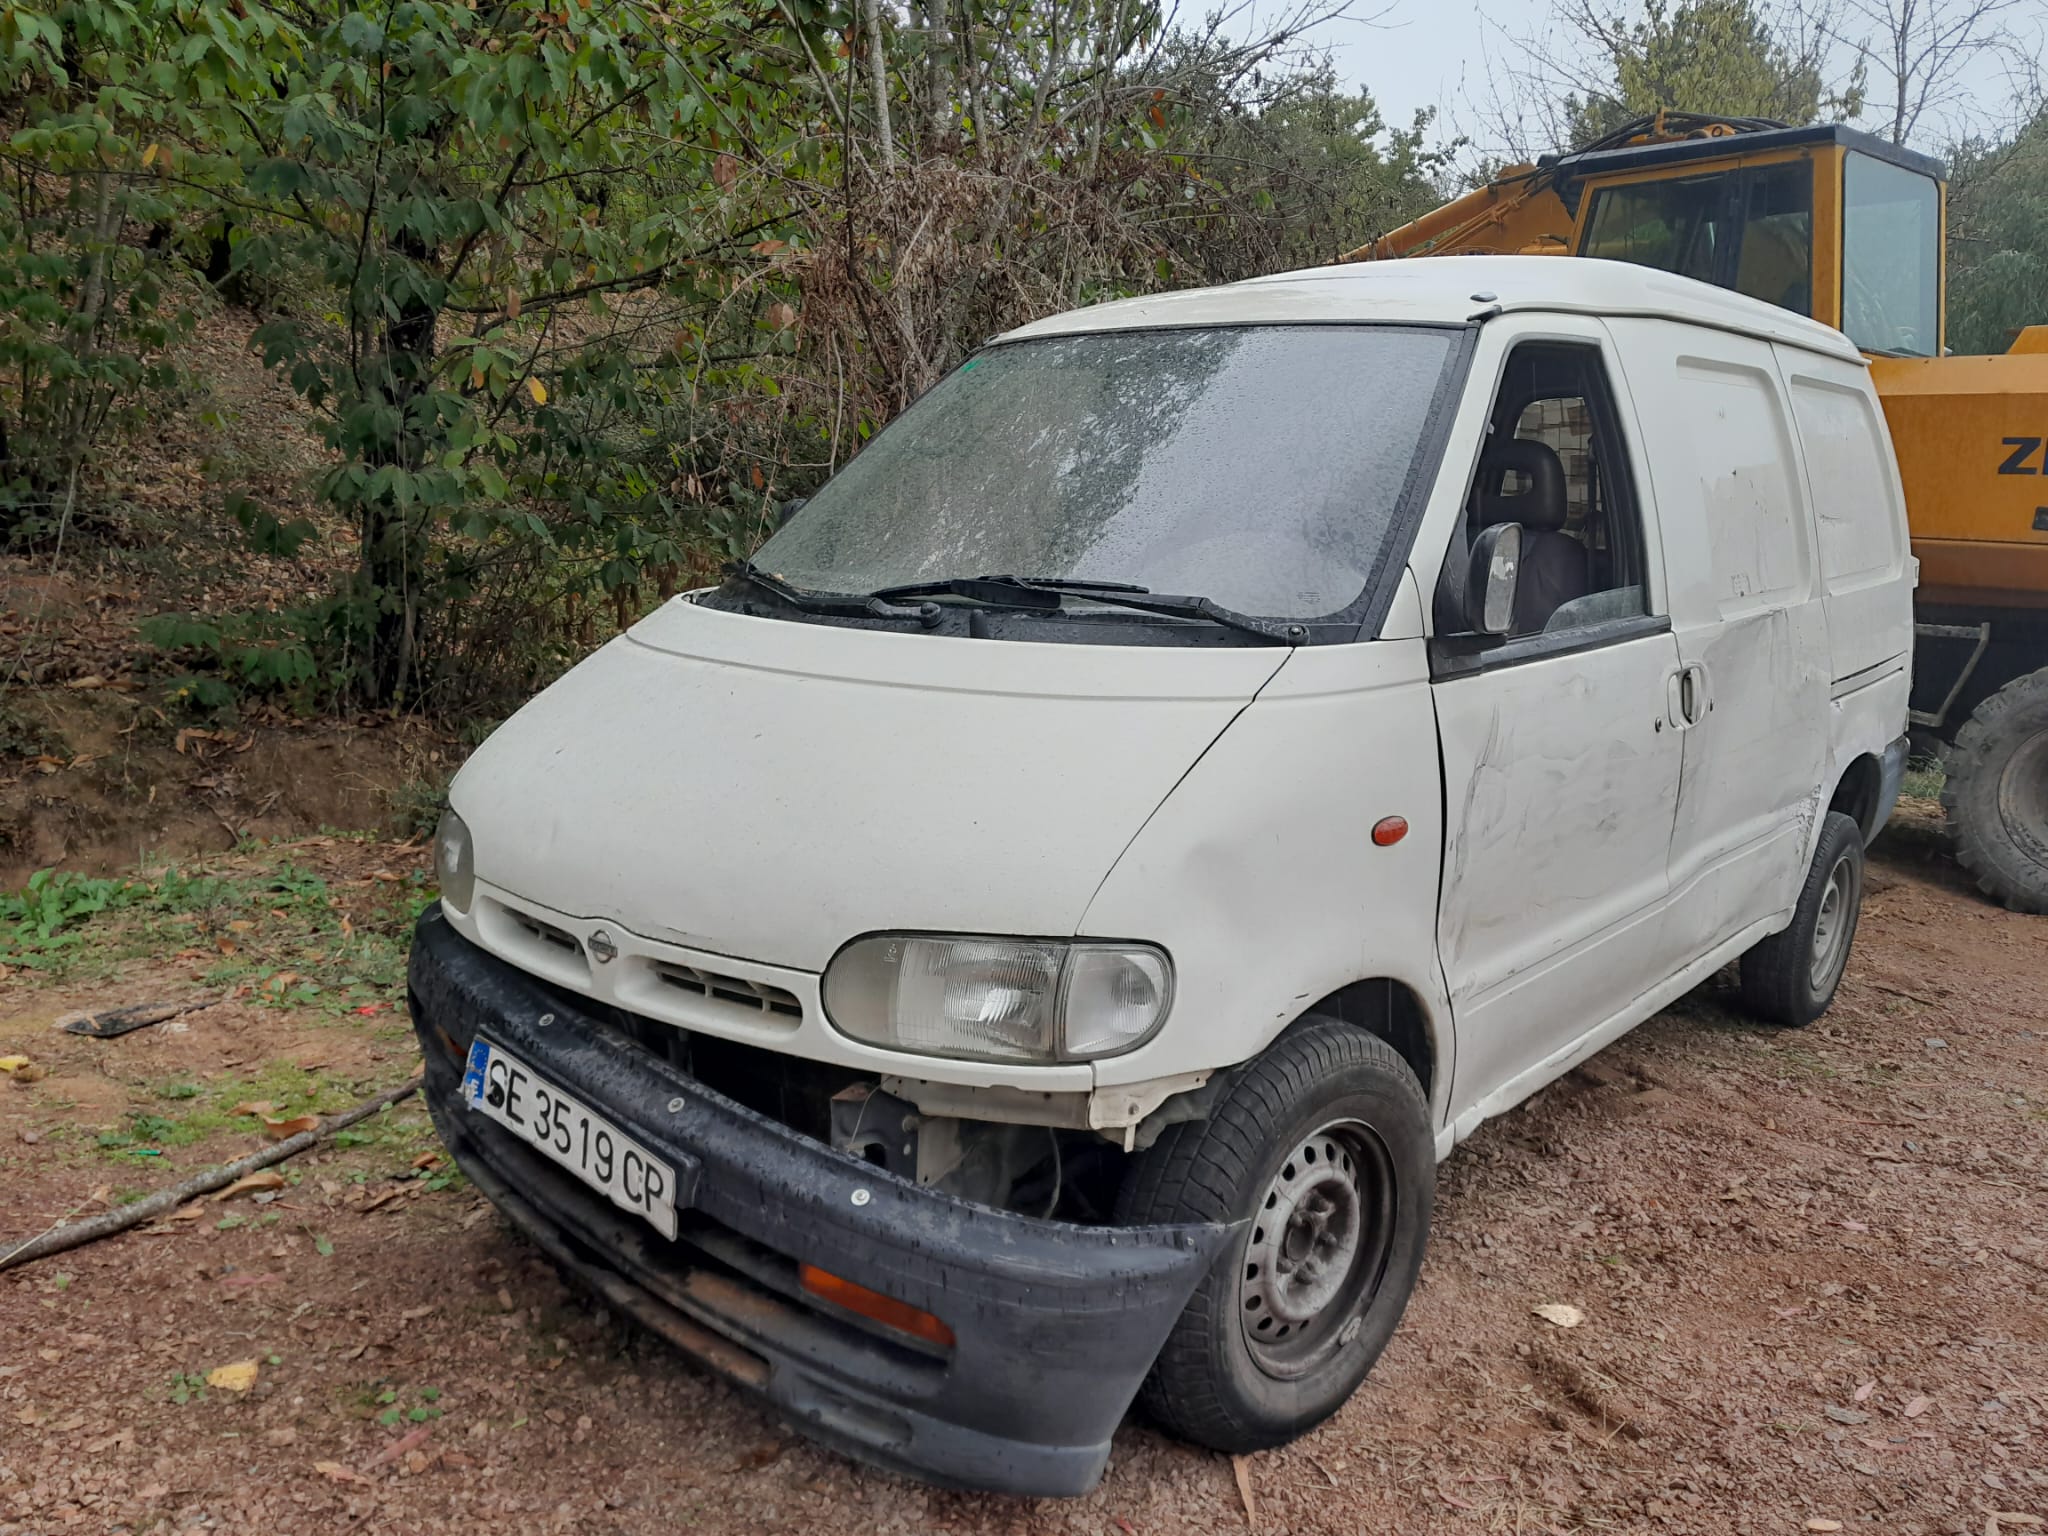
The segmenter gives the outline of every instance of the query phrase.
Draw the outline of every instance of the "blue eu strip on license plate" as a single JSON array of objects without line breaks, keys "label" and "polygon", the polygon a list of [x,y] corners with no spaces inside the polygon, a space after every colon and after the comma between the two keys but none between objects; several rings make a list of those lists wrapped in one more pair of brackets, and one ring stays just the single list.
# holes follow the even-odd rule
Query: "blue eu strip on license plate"
[{"label": "blue eu strip on license plate", "polygon": [[644,1219],[669,1239],[677,1236],[678,1170],[492,1041],[479,1037],[473,1041],[463,1077],[463,1098],[469,1109],[495,1121],[623,1209]]}]

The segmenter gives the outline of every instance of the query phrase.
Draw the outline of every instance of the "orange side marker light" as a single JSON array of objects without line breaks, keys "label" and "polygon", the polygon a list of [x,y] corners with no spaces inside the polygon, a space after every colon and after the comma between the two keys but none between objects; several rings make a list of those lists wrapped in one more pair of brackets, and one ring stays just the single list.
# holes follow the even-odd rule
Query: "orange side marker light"
[{"label": "orange side marker light", "polygon": [[931,1314],[808,1264],[800,1265],[800,1284],[805,1291],[885,1326],[945,1349],[953,1348],[956,1336],[945,1323]]}]

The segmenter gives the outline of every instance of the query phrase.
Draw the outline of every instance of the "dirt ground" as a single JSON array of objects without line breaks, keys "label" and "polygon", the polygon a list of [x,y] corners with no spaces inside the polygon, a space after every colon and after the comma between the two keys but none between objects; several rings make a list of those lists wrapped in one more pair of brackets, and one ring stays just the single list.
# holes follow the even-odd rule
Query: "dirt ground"
[{"label": "dirt ground", "polygon": [[[1918,805],[1879,844],[1857,949],[1835,1011],[1802,1033],[1765,1031],[1737,1014],[1725,978],[1702,989],[1460,1148],[1444,1168],[1434,1244],[1409,1316],[1372,1379],[1335,1420],[1293,1447],[1249,1460],[1250,1514],[1228,1461],[1127,1425],[1102,1488],[1082,1500],[1029,1502],[932,1492],[823,1453],[658,1344],[572,1297],[473,1191],[441,1169],[416,1104],[392,1111],[362,1136],[291,1163],[288,1187],[201,1205],[198,1213],[0,1275],[0,1533],[89,1532],[1000,1532],[1004,1533],[1345,1532],[2032,1533],[2048,1515],[2048,923],[1986,906],[1938,853]],[[69,1010],[170,996],[212,1000],[204,949],[128,959],[54,983],[20,971],[0,983],[0,1053],[30,1056],[34,1081],[0,1083],[0,1237],[31,1233],[260,1145],[259,1126],[219,1100],[260,1089],[283,1115],[337,1105],[406,1076],[415,1054],[391,1006],[258,1006],[298,983],[252,982],[249,995],[112,1042],[89,1042],[50,1029]],[[416,867],[417,851],[343,845],[298,856],[354,863],[328,872],[335,910]],[[204,1384],[207,1372],[244,1361],[257,1368],[247,1393]],[[1553,1301],[1584,1311],[1569,1331],[1531,1315]]]}]

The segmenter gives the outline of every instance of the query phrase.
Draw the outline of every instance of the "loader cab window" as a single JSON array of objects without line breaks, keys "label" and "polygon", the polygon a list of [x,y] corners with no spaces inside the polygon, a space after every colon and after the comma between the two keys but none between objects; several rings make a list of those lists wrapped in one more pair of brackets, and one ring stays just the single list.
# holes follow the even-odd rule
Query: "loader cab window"
[{"label": "loader cab window", "polygon": [[1812,167],[1807,160],[1787,164],[1599,188],[1594,192],[1581,255],[1632,262],[1715,284],[1808,316],[1812,308]]},{"label": "loader cab window", "polygon": [[1904,356],[1933,356],[1938,346],[1940,231],[1939,186],[1933,178],[1853,150],[1845,156],[1843,175],[1843,331],[1865,352]]}]

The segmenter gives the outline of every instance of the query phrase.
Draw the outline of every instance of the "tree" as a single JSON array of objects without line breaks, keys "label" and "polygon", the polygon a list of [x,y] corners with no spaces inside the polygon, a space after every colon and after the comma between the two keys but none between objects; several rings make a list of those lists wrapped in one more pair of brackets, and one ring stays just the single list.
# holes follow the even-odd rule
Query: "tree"
[{"label": "tree", "polygon": [[1795,125],[1855,116],[1863,103],[1863,71],[1860,62],[1847,80],[1831,85],[1825,71],[1826,34],[1821,28],[1778,26],[1750,0],[1646,0],[1641,18],[1633,21],[1599,12],[1591,0],[1570,0],[1565,16],[1603,58],[1610,77],[1601,85],[1565,98],[1568,144],[1581,147],[1633,119],[1664,109],[1773,119]]},{"label": "tree", "polygon": [[1868,26],[1871,35],[1853,43],[1880,83],[1874,101],[1881,114],[1881,129],[1894,144],[1907,144],[1930,113],[1939,117],[1969,106],[1971,97],[1964,81],[1969,69],[1988,58],[2002,60],[2017,78],[2036,66],[2041,38],[2026,39],[2013,24],[2033,7],[2033,0],[1847,0],[1849,27]]},{"label": "tree", "polygon": [[2002,140],[1965,142],[1952,154],[1949,210],[1948,345],[1959,353],[1999,353],[2008,349],[2020,328],[2048,323],[2048,107],[2042,107],[2018,133]]}]

